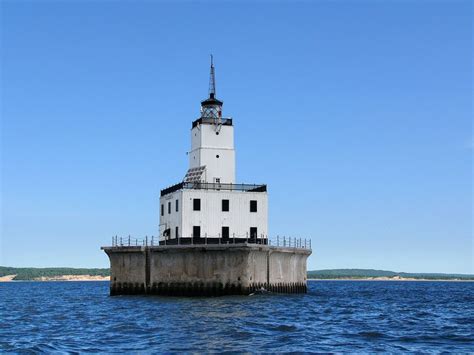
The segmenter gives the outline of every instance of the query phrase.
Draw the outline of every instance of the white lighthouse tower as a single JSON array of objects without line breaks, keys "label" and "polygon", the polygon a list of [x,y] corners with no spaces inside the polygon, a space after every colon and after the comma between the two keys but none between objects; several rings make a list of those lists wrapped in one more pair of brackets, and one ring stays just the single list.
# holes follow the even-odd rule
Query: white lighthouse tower
[{"label": "white lighthouse tower", "polygon": [[102,247],[109,257],[111,274],[110,295],[133,294],[187,296],[246,295],[263,290],[281,293],[305,293],[307,289],[306,282],[306,261],[311,252],[311,241],[306,239],[285,237],[268,238],[268,206],[267,185],[241,184],[235,181],[234,119],[222,115],[223,102],[217,99],[214,68],[211,56],[211,72],[208,98],[201,102],[200,117],[191,123],[191,147],[189,153],[189,167],[182,181],[161,191],[160,204],[159,245],[154,237],[150,239],[113,238],[111,247]]},{"label": "white lighthouse tower", "polygon": [[223,102],[216,98],[215,72],[211,55],[211,67],[209,89],[209,97],[201,103],[201,116],[192,123],[191,134],[191,149],[189,153],[189,168],[182,182],[161,191],[160,204],[160,244],[200,244],[249,242],[253,243],[266,244],[268,231],[268,205],[266,185],[237,184],[235,178],[234,119],[222,117]]},{"label": "white lighthouse tower", "polygon": [[189,174],[198,171],[203,171],[199,181],[210,183],[224,183],[235,184],[235,161],[234,138],[234,129],[231,118],[222,118],[222,108],[223,102],[216,99],[215,76],[214,68],[211,55],[211,67],[209,91],[209,98],[201,102],[201,117],[197,120],[193,122],[193,126],[191,132],[191,150],[189,154]]}]

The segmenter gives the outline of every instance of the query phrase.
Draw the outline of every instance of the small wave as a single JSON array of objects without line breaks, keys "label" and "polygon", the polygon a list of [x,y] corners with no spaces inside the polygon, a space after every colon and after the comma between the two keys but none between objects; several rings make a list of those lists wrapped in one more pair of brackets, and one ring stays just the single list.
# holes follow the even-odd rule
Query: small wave
[{"label": "small wave", "polygon": [[376,331],[372,332],[362,331],[364,332],[359,332],[358,335],[369,338],[380,338],[384,336],[385,335],[381,333]]},{"label": "small wave", "polygon": [[273,328],[273,330],[278,331],[285,332],[289,332],[296,331],[297,329],[297,327],[293,325],[287,325],[281,324],[283,325],[279,325]]}]

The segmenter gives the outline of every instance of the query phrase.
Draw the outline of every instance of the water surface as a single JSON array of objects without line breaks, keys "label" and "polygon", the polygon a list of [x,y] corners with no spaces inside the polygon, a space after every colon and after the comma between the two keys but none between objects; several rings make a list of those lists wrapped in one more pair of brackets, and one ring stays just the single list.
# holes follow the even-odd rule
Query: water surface
[{"label": "water surface", "polygon": [[268,295],[209,298],[173,298],[150,296],[109,296],[109,282],[28,282],[0,283],[0,351],[47,351],[109,352],[132,351],[179,352],[183,351],[214,352],[228,351],[267,352],[306,351],[323,352],[360,351],[443,351],[474,352],[474,283],[460,282],[417,282],[309,281],[307,295]]}]

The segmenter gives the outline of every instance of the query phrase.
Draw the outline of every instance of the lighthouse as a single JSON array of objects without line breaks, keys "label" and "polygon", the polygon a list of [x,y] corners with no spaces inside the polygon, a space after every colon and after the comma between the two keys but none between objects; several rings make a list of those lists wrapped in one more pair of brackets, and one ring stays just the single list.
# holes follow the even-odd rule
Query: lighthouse
[{"label": "lighthouse", "polygon": [[211,56],[209,89],[208,97],[200,103],[200,115],[191,123],[190,132],[189,165],[180,182],[161,190],[159,202],[159,236],[139,238],[113,236],[111,245],[102,247],[109,258],[111,274],[110,295],[136,294],[176,296],[202,296],[247,295],[262,291],[282,293],[305,293],[307,289],[306,261],[311,252],[311,239],[275,235],[271,239],[268,234],[268,203],[267,186],[263,184],[244,184],[236,181],[234,134],[234,119],[223,116],[223,102],[217,98],[214,63]]},{"label": "lighthouse", "polygon": [[267,244],[268,228],[268,198],[266,185],[236,183],[235,176],[234,120],[230,117],[223,117],[223,101],[217,99],[214,63],[211,56],[209,90],[208,97],[201,102],[200,116],[192,122],[190,134],[189,167],[181,182],[160,191],[160,244],[192,244],[233,243],[248,242],[260,244]]}]

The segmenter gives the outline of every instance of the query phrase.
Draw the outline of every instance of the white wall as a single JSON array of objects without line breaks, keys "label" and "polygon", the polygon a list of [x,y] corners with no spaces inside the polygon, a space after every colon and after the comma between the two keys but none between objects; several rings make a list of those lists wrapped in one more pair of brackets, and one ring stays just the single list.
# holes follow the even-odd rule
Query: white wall
[{"label": "white wall", "polygon": [[[178,226],[179,228],[178,234],[182,235],[182,194],[182,190],[180,190],[164,196],[160,198],[160,205],[159,209],[160,217],[160,223],[159,230],[160,240],[163,240],[163,233],[167,228],[171,229],[170,239],[176,238],[175,231],[175,227]],[[171,213],[168,213],[168,202],[171,202]],[[164,207],[164,216],[161,215],[161,205],[165,206]],[[178,199],[178,212],[176,212],[175,204]]]},{"label": "white wall", "polygon": [[[183,190],[182,194],[183,200],[182,219],[183,223],[182,228],[183,232],[182,236],[191,237],[193,230],[193,226],[201,226],[201,238],[207,233],[208,238],[217,237],[221,234],[222,226],[229,226],[230,239],[235,232],[235,237],[245,237],[250,231],[250,227],[257,227],[257,233],[259,237],[262,235],[268,235],[268,196],[266,192],[221,191],[211,190]],[[201,198],[201,211],[193,211],[193,198]],[[229,199],[229,212],[222,212],[222,199]],[[250,212],[250,200],[257,200],[257,212]]]},{"label": "white wall", "polygon": [[233,126],[223,125],[220,127],[219,134],[216,134],[216,125],[207,123],[194,127],[191,131],[191,150],[189,154],[189,167],[192,168],[202,166],[206,166],[206,172],[202,179],[206,182],[214,182],[214,178],[220,178],[220,183],[235,183],[235,161],[234,138],[234,130]]}]

